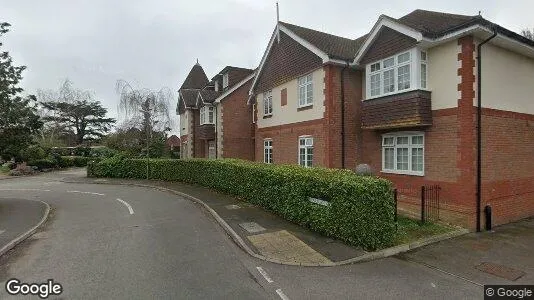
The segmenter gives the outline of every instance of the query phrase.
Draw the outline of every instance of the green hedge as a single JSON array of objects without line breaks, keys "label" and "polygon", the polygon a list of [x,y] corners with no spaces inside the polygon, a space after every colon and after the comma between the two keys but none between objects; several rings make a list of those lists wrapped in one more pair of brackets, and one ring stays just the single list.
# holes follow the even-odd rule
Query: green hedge
[{"label": "green hedge", "polygon": [[79,167],[86,167],[89,161],[100,161],[100,158],[96,158],[77,156],[57,156],[57,155],[50,158],[40,159],[29,161],[27,165],[38,167],[39,170],[46,169],[58,168]]},{"label": "green hedge", "polygon": [[[214,160],[194,159],[186,160],[152,159],[149,166],[151,179],[194,183],[233,195],[272,211],[286,219],[321,233],[370,250],[386,247],[392,244],[395,236],[394,205],[391,182],[374,177],[357,176],[352,171],[317,168],[302,168],[298,166],[280,165],[271,165],[234,160]],[[146,160],[115,157],[96,163],[88,163],[88,177],[146,178]],[[331,203],[328,207],[309,202],[310,197],[324,200]]]}]

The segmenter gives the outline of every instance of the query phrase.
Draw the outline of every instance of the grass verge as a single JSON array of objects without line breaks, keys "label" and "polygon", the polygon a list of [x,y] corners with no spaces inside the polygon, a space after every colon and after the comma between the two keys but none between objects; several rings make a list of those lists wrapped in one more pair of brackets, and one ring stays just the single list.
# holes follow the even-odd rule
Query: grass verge
[{"label": "grass verge", "polygon": [[4,166],[0,165],[0,176],[7,176],[10,170],[9,168]]},{"label": "grass verge", "polygon": [[398,245],[408,243],[415,241],[419,239],[441,234],[449,232],[455,230],[455,228],[448,226],[440,224],[428,222],[424,223],[426,224],[421,225],[419,220],[416,220],[402,216],[398,216],[398,228],[397,235],[395,239],[395,245]]}]

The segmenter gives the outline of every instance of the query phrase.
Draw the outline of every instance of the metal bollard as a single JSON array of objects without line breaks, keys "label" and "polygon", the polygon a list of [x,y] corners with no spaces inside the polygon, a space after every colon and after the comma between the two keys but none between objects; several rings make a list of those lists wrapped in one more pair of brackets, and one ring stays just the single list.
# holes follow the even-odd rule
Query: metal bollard
[{"label": "metal bollard", "polygon": [[491,231],[492,229],[492,209],[490,205],[486,205],[484,209],[485,217],[485,228],[487,231]]}]

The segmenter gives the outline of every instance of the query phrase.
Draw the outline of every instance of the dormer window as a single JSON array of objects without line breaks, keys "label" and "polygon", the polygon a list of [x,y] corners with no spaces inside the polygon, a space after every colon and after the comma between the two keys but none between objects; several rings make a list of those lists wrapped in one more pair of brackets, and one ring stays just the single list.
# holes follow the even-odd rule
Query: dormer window
[{"label": "dormer window", "polygon": [[415,48],[408,51],[399,53],[376,62],[371,63],[366,66],[366,78],[367,82],[366,95],[367,99],[375,98],[403,92],[418,89],[427,89],[427,53]]},{"label": "dormer window", "polygon": [[215,91],[219,91],[218,85],[218,81],[214,81],[214,89]]},{"label": "dormer window", "polygon": [[223,74],[223,78],[222,81],[223,85],[223,89],[226,89],[228,87],[229,83],[228,73],[224,73],[226,74]]}]

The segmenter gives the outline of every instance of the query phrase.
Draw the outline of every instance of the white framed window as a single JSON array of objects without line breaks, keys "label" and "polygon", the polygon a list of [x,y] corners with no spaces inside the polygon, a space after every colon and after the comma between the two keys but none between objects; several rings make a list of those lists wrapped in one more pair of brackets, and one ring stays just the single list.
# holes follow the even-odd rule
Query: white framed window
[{"label": "white framed window", "polygon": [[264,163],[269,163],[269,164],[273,163],[273,148],[272,139],[264,139]]},{"label": "white framed window", "polygon": [[313,105],[313,78],[312,74],[309,74],[298,78],[298,100],[299,98],[298,106],[300,107],[304,107],[308,106]]},{"label": "white framed window", "polygon": [[427,57],[426,52],[422,51],[417,48],[412,49],[378,61],[371,63],[366,66],[367,95],[367,99],[403,92],[420,88],[427,89]]},{"label": "white framed window", "polygon": [[200,125],[209,124],[214,124],[215,122],[215,107],[211,106],[203,106],[200,110]]},{"label": "white framed window", "polygon": [[313,165],[313,137],[309,136],[303,136],[299,137],[299,165],[305,167],[312,167]]},{"label": "white framed window", "polygon": [[222,82],[223,86],[223,89],[227,88],[229,84],[229,80],[228,73],[224,73],[226,74],[223,74]]},{"label": "white framed window", "polygon": [[273,105],[272,98],[272,90],[269,90],[263,94],[263,112],[264,116],[272,115],[273,111],[272,103]]},{"label": "white framed window", "polygon": [[427,87],[427,53],[424,51],[420,51],[420,59],[421,63],[420,68],[420,81],[421,81],[420,85],[422,89],[426,89]]},{"label": "white framed window", "polygon": [[215,91],[219,91],[218,85],[218,81],[214,81],[214,89]]},{"label": "white framed window", "polygon": [[424,176],[424,133],[418,132],[402,132],[398,133],[386,134],[382,136],[382,172],[403,174],[410,175],[415,175]]}]

